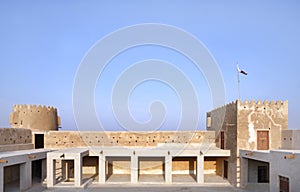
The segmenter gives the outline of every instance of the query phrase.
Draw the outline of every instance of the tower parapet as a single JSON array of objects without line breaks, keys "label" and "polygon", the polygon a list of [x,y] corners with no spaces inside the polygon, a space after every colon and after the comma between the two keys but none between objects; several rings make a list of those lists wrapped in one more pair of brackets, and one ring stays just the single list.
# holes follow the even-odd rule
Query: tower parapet
[{"label": "tower parapet", "polygon": [[254,109],[257,111],[263,111],[272,110],[279,111],[287,115],[288,110],[288,101],[280,101],[282,100],[274,101],[275,100],[268,101],[266,100],[262,102],[261,100],[256,101],[252,100],[252,101],[245,100],[244,102],[241,101],[237,101],[237,105],[240,111],[241,110],[245,110]]},{"label": "tower parapet", "polygon": [[49,106],[33,105],[14,105],[13,110],[13,111],[10,115],[10,123],[13,128],[26,128],[34,130],[41,131],[58,130],[58,128],[60,124],[60,118],[57,114],[57,109],[53,107]]}]

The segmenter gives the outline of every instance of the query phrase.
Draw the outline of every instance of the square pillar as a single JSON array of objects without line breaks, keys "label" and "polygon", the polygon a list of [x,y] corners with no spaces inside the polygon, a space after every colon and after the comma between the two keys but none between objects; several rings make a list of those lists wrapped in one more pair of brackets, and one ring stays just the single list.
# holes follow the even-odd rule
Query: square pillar
[{"label": "square pillar", "polygon": [[29,161],[28,162],[20,164],[20,190],[22,191],[28,189],[32,186],[32,163],[33,162]]},{"label": "square pillar", "polygon": [[48,156],[47,159],[47,187],[54,187],[54,186],[56,183],[56,160],[55,160]]},{"label": "square pillar", "polygon": [[165,155],[165,182],[168,183],[172,183],[172,157],[171,155],[167,155],[166,157]]},{"label": "square pillar", "polygon": [[138,181],[138,155],[137,157],[134,153],[132,156],[131,154],[131,183],[137,183]]},{"label": "square pillar", "polygon": [[204,156],[202,155],[197,155],[197,183],[203,184],[204,182]]},{"label": "square pillar", "polygon": [[62,163],[61,167],[62,165],[62,180],[64,181],[68,179],[67,172],[67,161],[63,160],[62,159],[61,165]]},{"label": "square pillar", "polygon": [[99,166],[98,166],[99,168],[98,173],[99,171],[98,175],[99,173],[99,181],[97,182],[101,183],[105,183],[106,181],[106,166],[105,157],[104,155],[100,155],[99,158]]},{"label": "square pillar", "polygon": [[4,175],[4,167],[0,165],[0,190],[1,192],[4,191],[4,178],[5,180]]},{"label": "square pillar", "polygon": [[42,163],[41,167],[42,171],[41,169],[41,181],[44,181],[47,176],[47,160],[46,159],[42,159],[41,165]]},{"label": "square pillar", "polygon": [[82,184],[82,158],[80,155],[74,159],[74,175],[75,183],[75,187],[80,187]]},{"label": "square pillar", "polygon": [[241,178],[240,176],[240,183],[241,181],[240,186],[241,188],[245,188],[247,186],[248,182],[248,159],[246,158],[241,157],[241,163],[240,167],[241,166],[240,170],[241,170],[240,174]]}]

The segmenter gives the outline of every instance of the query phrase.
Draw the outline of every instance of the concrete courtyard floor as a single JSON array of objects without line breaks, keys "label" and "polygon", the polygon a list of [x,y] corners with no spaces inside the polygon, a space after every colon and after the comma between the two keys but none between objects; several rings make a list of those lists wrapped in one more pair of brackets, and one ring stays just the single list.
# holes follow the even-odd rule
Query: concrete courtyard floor
[{"label": "concrete courtyard floor", "polygon": [[[93,183],[89,184],[87,188],[81,189],[72,187],[68,188],[59,188],[47,189],[45,184],[38,183],[34,183],[32,188],[25,192],[42,192],[40,191],[49,192],[97,192],[101,191],[106,192],[200,192],[240,192],[268,192],[269,184],[249,184],[246,189],[240,189],[232,187],[228,182],[221,177],[214,175],[205,175],[205,184],[197,184],[194,180],[194,176],[188,175],[174,175],[173,180],[178,180],[182,181],[171,184],[149,182],[149,179],[153,180],[153,177],[144,177],[140,178],[143,182],[136,184],[131,184],[128,182],[128,175],[120,175],[123,179],[124,183],[120,182],[120,178],[119,175],[111,175],[113,176],[107,179],[108,184],[101,184]],[[11,192],[16,191],[20,191],[16,188],[11,188],[5,191]],[[162,178],[158,177],[154,180],[158,180],[155,182],[160,182]]]},{"label": "concrete courtyard floor", "polygon": [[206,184],[202,185],[190,184],[189,185],[185,184],[160,185],[156,184],[138,184],[134,185],[118,184],[106,184],[102,185],[92,184],[87,187],[88,188],[82,189],[70,188],[66,188],[48,189],[44,186],[38,185],[40,186],[36,185],[31,189],[26,192],[42,192],[40,191],[49,192],[105,192],[268,192],[268,188],[264,186],[258,185],[252,185],[252,187],[247,189],[238,189],[228,185],[217,184],[219,185],[211,184]]}]

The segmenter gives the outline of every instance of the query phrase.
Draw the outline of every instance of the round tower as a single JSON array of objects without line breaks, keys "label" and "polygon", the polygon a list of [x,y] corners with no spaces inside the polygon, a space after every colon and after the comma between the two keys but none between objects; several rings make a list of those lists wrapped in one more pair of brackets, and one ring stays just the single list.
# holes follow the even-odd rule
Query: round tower
[{"label": "round tower", "polygon": [[60,125],[60,118],[57,114],[57,109],[53,107],[48,106],[44,106],[38,105],[40,106],[32,105],[14,105],[13,110],[13,111],[10,115],[10,123],[13,128],[26,128],[34,130],[43,131],[57,130]]}]

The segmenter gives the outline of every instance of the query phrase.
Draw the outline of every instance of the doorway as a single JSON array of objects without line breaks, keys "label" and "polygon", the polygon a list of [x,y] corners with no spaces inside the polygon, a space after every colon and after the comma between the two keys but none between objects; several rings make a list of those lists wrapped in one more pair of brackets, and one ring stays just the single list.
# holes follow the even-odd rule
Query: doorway
[{"label": "doorway", "polygon": [[220,135],[221,133],[221,137],[220,141],[221,139],[221,143],[220,147],[221,149],[225,149],[225,142],[224,135],[224,131],[221,131]]},{"label": "doorway", "polygon": [[4,192],[16,191],[20,191],[20,164],[16,164],[18,165],[13,165],[7,166],[3,168],[4,170],[4,179],[3,177],[4,185]]},{"label": "doorway", "polygon": [[34,141],[35,145],[35,149],[42,148],[44,148],[44,134],[35,134],[35,143]]},{"label": "doorway", "polygon": [[32,161],[32,183],[38,183],[42,182],[42,159],[38,160]]},{"label": "doorway", "polygon": [[228,161],[224,160],[224,172],[223,177],[226,179],[228,179]]},{"label": "doorway", "polygon": [[257,131],[257,150],[269,150],[269,131]]}]

